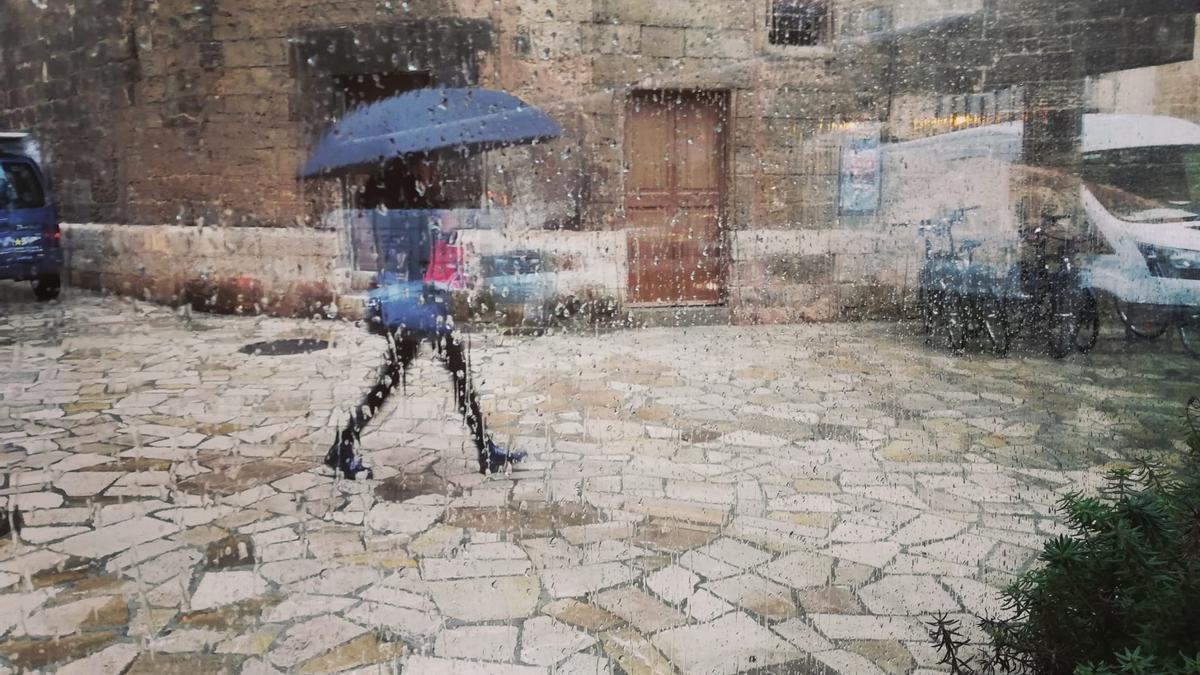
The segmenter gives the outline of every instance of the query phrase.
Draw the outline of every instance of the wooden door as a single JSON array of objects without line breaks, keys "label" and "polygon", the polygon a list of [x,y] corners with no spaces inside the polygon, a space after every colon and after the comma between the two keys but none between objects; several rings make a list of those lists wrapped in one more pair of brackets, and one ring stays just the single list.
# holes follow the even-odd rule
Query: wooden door
[{"label": "wooden door", "polygon": [[664,305],[720,303],[723,296],[725,257],[721,237],[727,95],[719,92],[654,91],[634,94],[628,104],[625,141],[626,185],[625,191],[630,299],[631,303]]}]

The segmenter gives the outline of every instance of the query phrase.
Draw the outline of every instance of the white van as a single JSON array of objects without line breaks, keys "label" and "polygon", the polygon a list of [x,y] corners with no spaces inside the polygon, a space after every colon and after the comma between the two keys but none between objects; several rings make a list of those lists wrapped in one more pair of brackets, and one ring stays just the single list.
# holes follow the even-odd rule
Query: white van
[{"label": "white van", "polygon": [[1085,118],[1080,204],[1090,226],[1100,233],[1113,252],[1091,257],[1086,266],[1092,287],[1108,292],[1125,303],[1153,305],[1200,306],[1200,125],[1173,118],[1137,115],[1093,115]]},{"label": "white van", "polygon": [[[1084,283],[1126,304],[1200,307],[1200,125],[1170,117],[1146,115],[1086,114],[1083,119],[1081,176],[1074,176],[1020,165],[1023,128],[1021,121],[995,124],[884,146],[883,185],[879,217],[883,223],[915,223],[958,208],[975,207],[956,234],[982,242],[976,258],[1001,273],[1018,260],[1021,227],[1028,224],[1036,211],[1057,200],[1056,208],[1075,211],[1074,233],[1099,242],[1100,253],[1080,259]],[[891,236],[906,236],[891,227]]]}]

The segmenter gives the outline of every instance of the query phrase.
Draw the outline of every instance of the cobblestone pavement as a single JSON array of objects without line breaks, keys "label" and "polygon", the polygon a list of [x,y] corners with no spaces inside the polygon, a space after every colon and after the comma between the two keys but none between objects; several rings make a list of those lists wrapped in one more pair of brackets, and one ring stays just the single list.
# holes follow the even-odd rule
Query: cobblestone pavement
[{"label": "cobblestone pavement", "polygon": [[[1141,448],[1169,444],[1187,388],[1200,379],[1196,364],[1183,357],[1106,339],[1094,355],[1056,362],[1034,355],[1004,359],[940,355],[892,325],[860,324],[663,329],[535,338],[472,337],[474,361],[498,439],[530,452],[530,460],[511,475],[479,477],[444,374],[425,353],[404,396],[393,400],[363,440],[377,480],[336,483],[317,462],[378,362],[383,341],[345,323],[180,315],[167,308],[73,292],[61,303],[38,305],[14,286],[0,289],[0,456],[4,500],[26,513],[22,536],[0,544],[0,672],[55,669],[63,673],[301,672],[524,673],[930,672],[938,669],[922,623],[936,611],[959,615],[998,609],[993,590],[1030,563],[1044,538],[1062,530],[1051,509],[1062,491],[1095,486],[1102,466]],[[250,342],[297,336],[330,340],[330,349],[297,356],[255,356],[237,351]]]}]

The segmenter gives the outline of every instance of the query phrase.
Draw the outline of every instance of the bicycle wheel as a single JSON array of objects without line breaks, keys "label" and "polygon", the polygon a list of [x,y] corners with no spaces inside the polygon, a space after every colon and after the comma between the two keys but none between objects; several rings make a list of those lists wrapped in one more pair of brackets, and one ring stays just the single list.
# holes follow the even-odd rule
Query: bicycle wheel
[{"label": "bicycle wheel", "polygon": [[918,307],[922,324],[922,330],[927,339],[932,333],[932,324],[934,317],[933,302],[930,291],[922,287],[918,291]]},{"label": "bicycle wheel", "polygon": [[1079,329],[1074,338],[1074,348],[1083,354],[1094,348],[1098,338],[1099,328],[1099,308],[1097,300],[1091,289],[1084,289],[1080,291],[1081,304],[1078,308]]},{"label": "bicycle wheel", "polygon": [[1178,320],[1178,331],[1181,342],[1186,350],[1192,357],[1200,358],[1200,308],[1194,307],[1188,307],[1181,310]]},{"label": "bicycle wheel", "polygon": [[981,313],[981,322],[992,353],[997,356],[1005,356],[1009,350],[1011,333],[1010,335],[1006,307],[1003,301],[995,300],[986,302]]},{"label": "bicycle wheel", "polygon": [[933,312],[934,316],[931,323],[930,344],[950,351],[958,354],[964,350],[966,338],[965,319],[960,300],[957,295],[943,291],[934,294]]},{"label": "bicycle wheel", "polygon": [[1145,339],[1156,339],[1165,333],[1171,324],[1169,311],[1155,305],[1129,303],[1116,299],[1114,304],[1118,315],[1127,331],[1134,336]]},{"label": "bicycle wheel", "polygon": [[1058,292],[1051,302],[1050,312],[1048,316],[1049,324],[1046,328],[1048,352],[1052,358],[1061,359],[1071,353],[1076,347],[1076,339],[1081,331],[1083,319],[1081,311],[1085,303],[1080,290],[1073,288]]}]

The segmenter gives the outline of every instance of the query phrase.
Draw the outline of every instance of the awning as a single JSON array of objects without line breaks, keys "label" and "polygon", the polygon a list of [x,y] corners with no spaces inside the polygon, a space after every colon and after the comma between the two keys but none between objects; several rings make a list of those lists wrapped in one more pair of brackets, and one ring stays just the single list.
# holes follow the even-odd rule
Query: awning
[{"label": "awning", "polygon": [[561,127],[543,112],[506,93],[478,88],[444,88],[416,90],[358,108],[337,122],[319,142],[299,174],[300,178],[343,174],[355,169],[378,165],[387,160],[406,155],[448,149],[478,151],[502,146],[526,144],[557,138],[561,133]]}]

